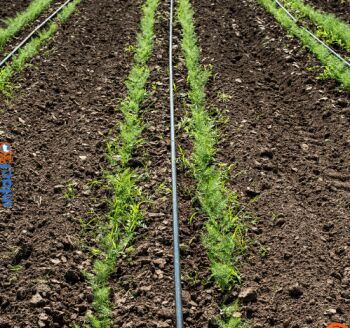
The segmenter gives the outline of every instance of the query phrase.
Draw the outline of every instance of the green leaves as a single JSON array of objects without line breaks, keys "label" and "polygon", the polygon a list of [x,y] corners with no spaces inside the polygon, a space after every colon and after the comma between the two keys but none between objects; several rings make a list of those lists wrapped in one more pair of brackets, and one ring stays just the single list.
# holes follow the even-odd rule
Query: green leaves
[{"label": "green leaves", "polygon": [[308,17],[311,21],[317,25],[319,29],[318,34],[320,34],[332,43],[336,43],[340,46],[346,48],[346,50],[350,51],[350,25],[338,18],[333,14],[322,12],[305,3],[301,0],[288,0],[287,4],[291,9],[302,13],[306,17]]}]

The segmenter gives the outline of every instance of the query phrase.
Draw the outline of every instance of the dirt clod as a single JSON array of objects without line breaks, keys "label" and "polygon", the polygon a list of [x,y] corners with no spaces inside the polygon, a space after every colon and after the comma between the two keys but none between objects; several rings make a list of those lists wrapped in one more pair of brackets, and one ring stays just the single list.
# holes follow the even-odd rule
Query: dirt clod
[{"label": "dirt clod", "polygon": [[257,300],[257,292],[255,288],[251,287],[247,288],[245,288],[241,290],[238,296],[239,299],[244,302],[253,302]]},{"label": "dirt clod", "polygon": [[290,297],[295,298],[300,298],[303,294],[304,293],[302,287],[298,284],[294,284],[293,286],[289,287],[288,292],[290,296]]},{"label": "dirt clod", "polygon": [[44,305],[46,303],[42,296],[38,293],[34,294],[30,300],[30,304],[35,307],[40,307]]}]

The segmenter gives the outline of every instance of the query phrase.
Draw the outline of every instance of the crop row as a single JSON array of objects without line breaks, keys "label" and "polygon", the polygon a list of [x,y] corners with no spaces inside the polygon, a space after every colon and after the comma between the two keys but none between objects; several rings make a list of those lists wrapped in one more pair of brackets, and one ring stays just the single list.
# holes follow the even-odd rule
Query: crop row
[{"label": "crop row", "polygon": [[[245,214],[240,209],[237,195],[225,187],[226,173],[222,165],[215,160],[216,146],[219,134],[215,127],[215,123],[206,109],[206,102],[205,85],[212,72],[200,64],[200,49],[197,42],[193,17],[194,13],[189,0],[179,0],[178,18],[182,28],[182,49],[184,56],[188,75],[187,79],[189,86],[188,98],[189,102],[188,106],[191,112],[189,127],[193,148],[191,157],[188,161],[189,167],[196,182],[196,196],[201,205],[203,213],[207,219],[202,238],[203,244],[207,251],[208,257],[211,263],[211,272],[218,286],[224,291],[230,291],[235,284],[240,282],[240,276],[238,268],[238,258],[246,251],[246,244],[245,239],[246,229],[244,221]],[[225,319],[218,319],[219,326],[223,328],[247,327],[248,323],[242,322],[240,318],[232,315],[237,311],[238,303],[224,307]]]},{"label": "crop row", "polygon": [[[88,314],[88,327],[111,327],[110,312],[111,312],[109,278],[114,271],[117,259],[132,241],[133,234],[143,217],[140,205],[145,197],[138,186],[138,171],[129,167],[135,148],[142,139],[143,123],[138,110],[147,96],[147,83],[150,72],[148,63],[153,47],[155,16],[159,0],[146,0],[141,21],[141,31],[138,35],[134,58],[134,65],[126,81],[127,95],[117,108],[123,115],[123,119],[119,126],[119,133],[116,138],[108,143],[107,157],[114,170],[106,175],[106,180],[113,194],[108,215],[96,227],[99,233],[99,253],[92,272],[88,276],[94,294],[93,313]],[[225,187],[226,173],[221,167],[220,163],[215,163],[215,150],[218,139],[218,134],[213,121],[206,110],[205,84],[211,73],[199,64],[200,50],[197,44],[193,19],[193,11],[188,0],[181,0],[178,5],[178,17],[182,30],[182,47],[188,74],[187,80],[189,84],[188,98],[191,115],[190,130],[193,146],[189,167],[196,182],[197,190],[196,195],[202,207],[203,213],[207,220],[202,239],[211,263],[212,276],[219,287],[226,292],[231,290],[234,285],[240,281],[237,259],[246,249],[245,237],[246,229],[243,222],[244,214],[240,209],[237,196]],[[225,320],[218,318],[219,325],[224,328],[247,327],[240,319],[231,315],[237,311],[237,303],[223,309],[226,315]]]},{"label": "crop row", "polygon": [[94,299],[93,304],[94,314],[88,314],[89,327],[98,328],[106,328],[111,326],[109,315],[111,310],[110,297],[109,277],[114,271],[117,258],[129,244],[136,229],[143,217],[140,207],[143,197],[140,189],[137,184],[138,171],[127,166],[132,158],[135,148],[140,142],[144,124],[139,114],[140,107],[147,96],[146,86],[150,73],[148,63],[153,47],[155,14],[160,0],[147,0],[143,8],[143,15],[141,21],[134,58],[134,64],[125,83],[127,90],[127,95],[117,108],[123,115],[123,119],[119,126],[119,135],[107,144],[107,157],[113,169],[112,171],[106,174],[107,185],[113,194],[110,204],[109,212],[106,218],[97,225],[99,232],[99,242],[100,254],[94,264],[93,273],[88,274],[88,279],[92,287]]}]

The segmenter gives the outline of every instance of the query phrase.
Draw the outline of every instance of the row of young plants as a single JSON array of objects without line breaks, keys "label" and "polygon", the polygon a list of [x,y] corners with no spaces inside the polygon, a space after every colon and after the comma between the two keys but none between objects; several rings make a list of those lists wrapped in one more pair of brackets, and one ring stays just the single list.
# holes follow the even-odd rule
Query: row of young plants
[{"label": "row of young plants", "polygon": [[141,136],[144,125],[140,116],[140,107],[147,96],[146,86],[150,73],[148,62],[153,48],[155,15],[160,0],[146,0],[140,25],[141,32],[138,34],[133,66],[126,80],[127,96],[116,108],[124,115],[122,121],[119,125],[119,135],[107,144],[107,157],[112,169],[105,177],[107,184],[113,195],[109,205],[109,211],[104,221],[99,223],[97,228],[99,232],[98,243],[100,252],[98,257],[95,261],[92,273],[86,274],[93,291],[93,308],[87,316],[88,324],[84,327],[103,328],[111,327],[110,313],[112,309],[112,305],[110,301],[109,277],[115,271],[116,261],[130,243],[136,228],[144,218],[140,207],[144,198],[138,183],[139,177],[138,170],[128,166],[137,145],[141,142]]},{"label": "row of young plants", "polygon": [[[215,123],[206,109],[206,97],[205,88],[207,81],[211,74],[210,70],[200,64],[200,50],[197,41],[193,19],[194,13],[189,0],[179,0],[178,19],[182,28],[182,49],[187,70],[187,80],[189,87],[188,97],[191,116],[189,130],[193,145],[192,155],[189,164],[196,183],[196,194],[204,214],[207,218],[202,238],[203,244],[206,249],[211,265],[212,275],[219,287],[225,292],[230,291],[235,284],[240,283],[240,274],[238,268],[238,259],[246,251],[246,227],[244,223],[245,214],[240,209],[238,198],[236,194],[226,188],[225,184],[227,177],[227,173],[223,166],[215,160],[215,150],[219,136],[219,132],[215,127]],[[219,327],[228,328],[248,327],[248,323],[241,320],[239,316],[234,316],[238,309],[238,303],[223,307],[224,319],[218,319]]]},{"label": "row of young plants", "polygon": [[75,11],[76,7],[82,0],[74,0],[64,8],[58,15],[55,21],[50,22],[46,28],[36,37],[30,40],[12,59],[12,61],[5,65],[5,67],[0,70],[0,93],[4,94],[7,97],[11,97],[14,86],[11,82],[11,78],[13,77],[15,73],[21,72],[26,66],[29,60],[30,60],[38,54],[41,48],[49,39],[53,37],[58,30],[60,25],[64,24],[72,14]]},{"label": "row of young plants", "polygon": [[25,10],[19,13],[13,18],[5,18],[4,21],[7,27],[0,29],[0,52],[9,40],[10,40],[24,28],[34,21],[41,15],[43,11],[47,9],[53,0],[33,0]]},{"label": "row of young plants", "polygon": [[350,52],[350,25],[333,14],[329,13],[323,12],[305,3],[301,0],[288,0],[284,1],[285,5],[296,14],[299,19],[308,18],[311,22],[315,24],[317,28],[316,32],[318,36],[324,38],[328,42],[334,43]]},{"label": "row of young plants", "polygon": [[275,0],[257,0],[268,12],[272,14],[275,18],[288,32],[299,40],[310,52],[314,54],[321,63],[324,68],[323,77],[337,80],[346,90],[350,91],[350,70],[346,64],[335,56],[323,45],[317,41],[303,28],[293,21],[283,9],[277,6]]}]

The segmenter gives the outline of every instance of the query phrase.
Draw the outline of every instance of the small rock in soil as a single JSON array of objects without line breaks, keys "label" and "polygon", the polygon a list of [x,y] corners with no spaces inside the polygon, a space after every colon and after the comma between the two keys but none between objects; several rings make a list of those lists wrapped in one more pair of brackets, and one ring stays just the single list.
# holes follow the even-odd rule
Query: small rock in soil
[{"label": "small rock in soil", "polygon": [[323,313],[326,314],[324,315],[331,316],[337,313],[337,310],[332,308],[327,310]]},{"label": "small rock in soil", "polygon": [[63,185],[56,185],[52,188],[54,189],[54,193],[58,193],[62,192],[62,191],[64,187]]},{"label": "small rock in soil", "polygon": [[44,313],[40,313],[39,316],[39,320],[43,321],[44,322],[48,321],[48,316]]},{"label": "small rock in soil", "polygon": [[250,187],[247,187],[245,192],[248,197],[253,198],[259,195],[260,193],[260,191],[258,190],[256,190]]},{"label": "small rock in soil", "polygon": [[327,223],[325,223],[323,227],[323,230],[327,232],[331,230],[332,228],[333,230],[334,224],[335,223],[329,222]]},{"label": "small rock in soil", "polygon": [[173,312],[172,310],[167,308],[162,308],[164,309],[161,309],[158,313],[160,317],[167,319],[171,319],[173,316]]},{"label": "small rock in soil", "polygon": [[306,152],[309,150],[309,145],[308,145],[304,143],[302,144],[301,145],[301,149]]},{"label": "small rock in soil", "polygon": [[183,290],[182,293],[182,297],[185,304],[189,304],[191,301],[191,294],[187,291]]},{"label": "small rock in soil", "polygon": [[273,158],[273,154],[272,150],[268,149],[264,149],[260,152],[260,156],[263,157],[265,157],[271,159]]},{"label": "small rock in soil", "polygon": [[17,291],[16,295],[16,299],[19,300],[24,300],[26,298],[26,294],[27,294],[25,290],[26,289],[20,288]]},{"label": "small rock in soil", "polygon": [[30,304],[35,307],[37,307],[41,306],[45,304],[45,301],[39,293],[38,293],[34,295],[33,295],[30,301]]},{"label": "small rock in soil", "polygon": [[277,219],[277,221],[275,222],[275,226],[281,227],[282,226],[285,224],[285,220],[286,219],[281,218]]},{"label": "small rock in soil", "polygon": [[257,292],[255,288],[251,287],[247,288],[246,288],[241,291],[238,296],[239,299],[244,302],[252,302],[257,300]]}]

